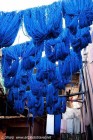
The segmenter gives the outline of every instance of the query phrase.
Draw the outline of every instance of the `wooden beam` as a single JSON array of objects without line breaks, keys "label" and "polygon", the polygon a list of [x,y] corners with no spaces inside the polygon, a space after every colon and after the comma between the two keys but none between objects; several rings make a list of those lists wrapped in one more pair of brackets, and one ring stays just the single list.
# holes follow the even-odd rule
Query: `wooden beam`
[{"label": "wooden beam", "polygon": [[79,92],[77,93],[72,93],[68,95],[58,95],[61,97],[72,97],[73,96],[85,94],[85,92]]},{"label": "wooden beam", "polygon": [[0,119],[12,119],[23,118],[27,118],[25,116],[20,114],[20,116],[0,116]]}]

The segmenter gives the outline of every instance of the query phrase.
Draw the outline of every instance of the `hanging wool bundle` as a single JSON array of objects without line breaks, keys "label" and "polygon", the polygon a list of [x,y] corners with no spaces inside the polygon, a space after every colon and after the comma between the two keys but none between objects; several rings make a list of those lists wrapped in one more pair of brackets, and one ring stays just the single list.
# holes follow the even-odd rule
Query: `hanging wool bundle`
[{"label": "hanging wool bundle", "polygon": [[23,97],[26,91],[26,86],[21,84],[20,83],[20,87],[18,89],[19,99],[20,101]]},{"label": "hanging wool bundle", "polygon": [[70,29],[70,31],[72,34],[76,34],[77,31],[78,21],[79,5],[80,4],[79,1],[75,0],[63,0],[63,15],[65,19],[66,27]]},{"label": "hanging wool bundle", "polygon": [[82,28],[87,27],[91,25],[93,20],[93,7],[92,0],[77,0],[79,1],[75,0],[67,0],[63,1],[63,11],[66,22],[66,27],[70,27],[72,23],[72,27],[73,29],[71,29],[71,33],[74,28],[75,29],[74,31],[74,33],[78,24],[78,19],[79,21],[79,27]]},{"label": "hanging wool bundle", "polygon": [[44,15],[45,17],[44,12],[44,8],[39,9],[41,8],[34,8],[26,11],[25,10],[24,17],[24,23],[26,30],[28,34],[28,35],[32,37],[34,41],[34,43],[38,44],[38,42],[42,42],[44,37],[44,34],[47,34],[45,32],[47,31],[43,29],[45,24],[44,23]]},{"label": "hanging wool bundle", "polygon": [[75,52],[79,52],[80,51],[84,48],[90,43],[91,43],[91,39],[90,30],[89,32],[90,28],[88,27],[84,27],[86,28],[78,29],[78,31],[75,37],[73,37],[75,36],[71,37],[71,44]]},{"label": "hanging wool bundle", "polygon": [[29,108],[33,108],[35,105],[35,97],[37,97],[33,95],[31,91],[26,91],[27,95],[28,95],[27,98],[27,107]]},{"label": "hanging wool bundle", "polygon": [[2,72],[4,79],[5,87],[9,88],[13,86],[15,81],[19,65],[20,60],[19,59],[21,55],[21,46],[19,45],[14,45],[16,46],[12,46],[7,48],[2,49]]},{"label": "hanging wool bundle", "polygon": [[57,103],[54,104],[53,109],[53,114],[57,114],[62,113],[61,109],[62,110],[61,108],[62,104],[61,98],[59,96],[58,99]]},{"label": "hanging wool bundle", "polygon": [[14,86],[19,87],[21,82],[20,83],[21,77],[21,73],[20,75],[21,71],[21,63],[20,61],[18,67],[17,72],[15,78]]},{"label": "hanging wool bundle", "polygon": [[32,113],[34,117],[37,116],[42,116],[44,112],[44,101],[43,97],[37,98],[36,96],[35,103],[34,107],[30,109],[30,113]]},{"label": "hanging wool bundle", "polygon": [[47,56],[43,57],[42,57],[40,61],[38,66],[37,67],[37,72],[36,77],[38,81],[44,81],[46,79],[51,82],[54,78],[55,74],[55,64],[49,61],[46,57]]},{"label": "hanging wool bundle", "polygon": [[40,49],[37,48],[39,47],[35,47],[32,42],[29,44],[29,45],[28,49],[25,51],[22,57],[23,57],[22,62],[22,68],[25,70],[29,70],[33,68],[34,68],[35,65],[39,63],[41,57],[42,51],[42,45]]},{"label": "hanging wool bundle", "polygon": [[65,113],[66,109],[66,105],[67,99],[66,97],[58,97],[58,101],[53,105],[53,112],[54,114]]},{"label": "hanging wool bundle", "polygon": [[65,84],[64,82],[64,79],[63,79],[59,70],[59,67],[56,68],[55,78],[52,82],[52,84],[53,84],[55,88],[62,90],[63,89],[64,91],[65,87],[66,82]]},{"label": "hanging wool bundle", "polygon": [[93,17],[93,7],[91,8],[89,8],[81,12],[79,16],[79,27],[82,28],[87,27],[91,25],[92,25]]},{"label": "hanging wool bundle", "polygon": [[7,96],[7,100],[9,103],[13,103],[13,99],[14,101],[13,96],[12,89],[10,87],[10,89]]},{"label": "hanging wool bundle", "polygon": [[63,0],[62,7],[63,5],[63,13],[64,17],[66,14],[73,15],[77,14],[79,10],[79,8],[80,2],[79,4],[80,0],[76,1],[78,0]]},{"label": "hanging wool bundle", "polygon": [[28,96],[27,99],[28,103],[27,104],[28,109],[29,107],[29,112],[33,114],[33,116],[38,116],[39,114],[39,116],[43,115],[44,109],[44,98],[42,97],[37,97],[33,95],[31,91],[27,91]]},{"label": "hanging wool bundle", "polygon": [[60,128],[61,124],[62,114],[60,112],[59,114],[55,114],[54,117],[54,135],[56,136],[60,136]]},{"label": "hanging wool bundle", "polygon": [[19,84],[27,85],[27,84],[29,81],[29,79],[32,73],[32,70],[26,70],[24,69],[22,63],[23,65],[23,59],[25,56],[26,52],[29,48],[32,43],[33,42],[25,42],[27,43],[23,43],[19,45],[16,49],[16,52],[18,48],[19,51],[17,53],[19,59],[19,63],[17,71],[15,78],[15,84],[14,85],[18,87],[19,86],[21,85]]},{"label": "hanging wool bundle", "polygon": [[18,100],[19,99],[19,95],[18,88],[14,87],[13,86],[12,91],[14,100]]},{"label": "hanging wool bundle", "polygon": [[51,39],[46,42],[45,51],[47,57],[51,62],[55,63],[57,61],[56,54],[56,47],[55,47],[57,42],[55,41],[57,40]]},{"label": "hanging wool bundle", "polygon": [[19,61],[18,59],[14,60],[13,60],[11,65],[7,70],[7,76],[11,77],[16,75],[16,72],[18,71],[16,71],[18,67]]},{"label": "hanging wool bundle", "polygon": [[92,0],[80,0],[80,6],[79,11],[80,9],[79,20],[79,27],[82,28],[87,27],[91,25],[93,20],[93,4]]},{"label": "hanging wool bundle", "polygon": [[59,66],[58,75],[60,74],[59,78],[60,76],[59,80],[61,77],[62,83],[64,83],[65,87],[69,82],[70,84],[71,78],[71,74],[70,76],[68,75],[64,75],[63,72],[64,62],[66,61],[59,61],[59,62],[58,68]]},{"label": "hanging wool bundle", "polygon": [[28,75],[25,73],[24,75],[22,72],[21,77],[21,83],[24,84],[22,85],[27,84],[28,80]]},{"label": "hanging wool bundle", "polygon": [[57,89],[51,84],[49,84],[47,89],[46,102],[47,113],[49,114],[53,114],[53,107],[54,103],[57,103],[58,101],[58,89]]},{"label": "hanging wool bundle", "polygon": [[4,85],[6,88],[10,88],[14,85],[15,77],[5,77],[4,80]]},{"label": "hanging wool bundle", "polygon": [[46,85],[44,83],[37,81],[36,76],[36,74],[32,74],[30,82],[30,86],[31,88],[32,94],[38,96],[38,97],[43,96],[44,93],[44,89]]},{"label": "hanging wool bundle", "polygon": [[45,13],[46,19],[46,23],[47,35],[48,33],[47,38],[55,38],[61,33],[62,29],[62,3],[60,2],[54,2],[54,3],[48,6],[46,6]]},{"label": "hanging wool bundle", "polygon": [[29,92],[25,92],[24,88],[22,87],[18,88],[20,89],[14,87],[13,89],[12,87],[12,92],[14,100],[14,107],[13,107],[15,111],[19,113],[23,113],[26,103],[27,100],[30,95],[29,96]]},{"label": "hanging wool bundle", "polygon": [[18,100],[18,88],[14,87],[13,86],[10,90],[9,88],[9,92],[8,97],[10,93],[10,96],[12,94],[13,101],[14,100]]},{"label": "hanging wool bundle", "polygon": [[69,40],[67,36],[68,34],[68,30],[66,29],[62,31],[62,32],[59,36],[59,37],[55,39],[51,39],[46,42],[45,50],[46,54],[46,55],[50,61],[54,63],[55,61],[60,60],[64,60],[69,53]]},{"label": "hanging wool bundle", "polygon": [[77,15],[75,16],[70,17],[72,18],[70,23],[68,27],[70,31],[70,34],[71,32],[74,36],[77,32],[78,22],[78,16]]},{"label": "hanging wool bundle", "polygon": [[69,34],[68,29],[63,29],[61,33],[58,38],[59,44],[60,45],[56,46],[57,50],[56,48],[56,54],[57,60],[63,60],[67,57],[70,52],[70,51],[69,47],[70,49],[69,43],[68,32]]},{"label": "hanging wool bundle", "polygon": [[[54,3],[48,6],[44,6],[36,8],[31,8],[33,9],[27,10],[24,14],[24,24],[27,32],[33,39],[35,44],[40,44],[45,40],[48,38],[53,37],[54,37],[58,36],[61,31],[62,27],[62,21],[61,4],[59,1],[58,3]],[[55,10],[56,12],[54,15]]]},{"label": "hanging wool bundle", "polygon": [[71,51],[69,56],[65,59],[62,69],[62,75],[65,75],[71,77],[69,76],[73,76],[71,75],[79,71],[81,67],[81,57],[80,60],[78,56],[75,52]]},{"label": "hanging wool bundle", "polygon": [[66,109],[66,105],[67,99],[66,97],[58,97],[58,101],[53,105],[53,114],[65,113]]},{"label": "hanging wool bundle", "polygon": [[21,100],[15,100],[14,103],[14,107],[13,107],[16,112],[19,113],[23,113],[24,111],[25,103]]},{"label": "hanging wool bundle", "polygon": [[18,59],[17,54],[18,53],[14,52],[14,48],[12,47],[8,47],[10,48],[6,48],[2,49],[2,71],[4,78],[6,76],[10,76],[11,77],[15,75],[17,71],[18,63]]},{"label": "hanging wool bundle", "polygon": [[17,12],[19,13],[13,12],[5,12],[7,13],[1,12],[0,15],[0,48],[3,47],[7,47],[12,45],[17,35],[21,22],[22,16],[22,12]]},{"label": "hanging wool bundle", "polygon": [[62,113],[65,113],[66,109],[67,97],[60,97],[61,99],[62,106],[61,104]]},{"label": "hanging wool bundle", "polygon": [[16,100],[22,100],[22,101],[26,98],[25,91],[24,89],[26,88],[20,87],[21,88],[15,87],[14,86],[9,89],[8,98],[7,98],[10,103],[15,101]]},{"label": "hanging wool bundle", "polygon": [[21,84],[25,85],[29,82],[29,78],[32,78],[28,76],[31,76],[28,71],[26,71],[22,69],[21,68],[20,74],[20,78]]}]

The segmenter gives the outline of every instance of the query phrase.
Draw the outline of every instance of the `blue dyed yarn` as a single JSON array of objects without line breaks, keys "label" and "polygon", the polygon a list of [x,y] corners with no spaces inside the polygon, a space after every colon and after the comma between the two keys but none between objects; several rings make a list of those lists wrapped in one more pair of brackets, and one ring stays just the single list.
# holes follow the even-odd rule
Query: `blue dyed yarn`
[{"label": "blue dyed yarn", "polygon": [[14,107],[13,107],[15,111],[19,113],[23,113],[24,111],[24,107],[25,105],[23,101],[21,100],[15,100],[14,103]]},{"label": "blue dyed yarn", "polygon": [[91,39],[90,32],[89,33],[90,28],[88,27],[84,27],[86,28],[78,29],[78,31],[75,37],[71,38],[71,40],[72,46],[75,52],[79,52],[80,51],[84,48],[90,43],[91,43]]},{"label": "blue dyed yarn", "polygon": [[17,70],[18,64],[18,58],[16,56],[16,52],[14,55],[14,51],[13,47],[8,47],[10,48],[4,48],[2,51],[2,70],[3,76],[10,76],[11,77],[15,75]]},{"label": "blue dyed yarn", "polygon": [[28,102],[27,107],[28,105],[29,111],[29,112],[33,114],[35,116],[39,116],[37,115],[42,116],[43,115],[44,109],[44,98],[42,97],[37,97],[33,95],[31,91],[29,91],[28,94],[29,94],[27,98]]},{"label": "blue dyed yarn", "polygon": [[71,75],[64,75],[63,72],[64,62],[66,61],[59,61],[59,67],[58,74],[60,74],[60,78],[63,80],[59,82],[62,83],[60,82],[64,83],[65,87],[69,82],[70,84],[71,79]]},{"label": "blue dyed yarn", "polygon": [[25,91],[22,85],[20,86],[22,87],[18,88],[14,86],[9,89],[8,97],[8,101],[14,103],[15,102],[16,104],[15,100],[20,100],[21,102],[21,100],[24,101],[25,101],[25,97],[26,99],[25,95],[26,97],[25,92]]},{"label": "blue dyed yarn", "polygon": [[56,114],[58,115],[54,115],[54,134],[56,135],[60,135],[60,131],[61,121],[61,114]]},{"label": "blue dyed yarn", "polygon": [[80,2],[79,4],[79,0],[78,1],[76,0],[71,0],[73,1],[69,0],[63,0],[63,15],[65,19],[66,27],[70,29],[71,33],[75,34],[77,30],[78,20],[79,6]]},{"label": "blue dyed yarn", "polygon": [[11,103],[13,102],[13,96],[12,89],[10,89],[8,93],[7,100],[10,104]]},{"label": "blue dyed yarn", "polygon": [[4,77],[4,85],[5,87],[10,89],[14,84],[15,78],[16,77]]},{"label": "blue dyed yarn", "polygon": [[87,27],[91,25],[93,20],[93,7],[92,0],[85,0],[87,1],[83,0],[75,0],[69,1],[71,0],[66,0],[64,1],[63,2],[63,14],[65,18],[66,23],[66,27],[69,27],[71,32],[74,34],[76,33],[76,30],[78,26],[78,19],[79,21],[79,27],[82,28]]},{"label": "blue dyed yarn", "polygon": [[[18,70],[19,62],[19,58],[21,55],[21,50],[22,50],[20,45],[14,45],[16,46],[12,46],[7,48],[2,49],[2,72],[4,79],[5,83],[4,81],[6,87],[9,88],[13,86],[16,79],[17,72]],[[16,83],[19,84],[19,83],[20,82]]]},{"label": "blue dyed yarn", "polygon": [[28,49],[24,52],[23,57],[22,64],[22,68],[25,70],[29,70],[33,68],[34,68],[35,65],[39,63],[41,57],[42,51],[42,45],[41,48],[37,47],[34,46],[33,43],[30,43]]},{"label": "blue dyed yarn", "polygon": [[35,104],[35,97],[32,93],[31,91],[26,91],[27,95],[27,102],[28,100],[27,105],[28,108],[33,108]]},{"label": "blue dyed yarn", "polygon": [[65,113],[66,109],[67,97],[60,97],[61,99],[62,106],[61,104],[62,113]]},{"label": "blue dyed yarn", "polygon": [[[2,75],[3,77],[6,76],[7,70],[7,66],[8,68],[11,64],[11,61],[9,60],[8,62],[5,58],[6,53],[6,49],[2,49],[2,57],[1,61],[2,71]],[[6,64],[6,68],[5,66]]]},{"label": "blue dyed yarn", "polygon": [[[19,88],[13,87],[12,86],[11,91],[13,95],[14,100],[18,100],[19,96],[18,89]],[[10,93],[9,92],[9,94],[10,94]]]},{"label": "blue dyed yarn", "polygon": [[23,96],[26,90],[26,89],[25,85],[23,85],[21,84],[18,90],[20,96]]},{"label": "blue dyed yarn", "polygon": [[[40,26],[40,21],[43,22],[41,21],[43,20],[38,21],[38,17],[40,16],[37,15],[41,15],[40,17],[45,16],[44,15],[44,13],[43,11],[42,14],[40,14],[41,12],[40,12],[38,8],[32,8],[34,9],[27,10],[24,15],[24,23],[26,30],[30,37],[31,36],[32,37],[35,43],[39,42],[39,39],[41,41],[44,36],[44,34]],[[41,10],[43,10],[42,7]]]},{"label": "blue dyed yarn", "polygon": [[31,113],[33,113],[34,116],[42,116],[44,111],[44,98],[43,97],[37,98],[36,96],[36,99],[34,109],[33,107],[31,111],[30,109]]},{"label": "blue dyed yarn", "polygon": [[69,40],[67,34],[68,36],[68,30],[66,29],[61,31],[63,32],[58,36],[59,37],[55,39],[51,39],[46,42],[45,50],[46,54],[46,55],[50,61],[54,63],[55,61],[60,60],[64,60],[69,53]]},{"label": "blue dyed yarn", "polygon": [[[36,50],[32,48],[33,49],[28,49],[32,47],[29,46],[33,44],[32,42],[27,42],[25,43],[24,43],[17,45],[6,48],[3,49],[2,54],[3,54],[2,57],[2,70],[3,76],[5,79],[5,86],[10,87],[14,86],[19,87],[21,85],[25,85],[26,87],[29,82],[31,74],[31,70],[25,70],[23,67],[22,62],[23,58],[24,58],[31,54],[33,56],[37,50],[36,48]],[[41,57],[41,52],[42,51],[38,52],[40,55]],[[30,50],[28,51],[25,50]]]},{"label": "blue dyed yarn", "polygon": [[42,90],[45,88],[45,84],[41,82],[37,81],[36,76],[36,74],[32,74],[31,81],[30,79],[30,84],[31,90],[33,95],[35,95],[39,97],[42,96],[44,91]]},{"label": "blue dyed yarn", "polygon": [[42,98],[44,97],[40,98],[39,103],[40,101],[40,104],[37,109],[36,112],[38,111],[38,114],[36,115],[41,116],[44,114],[44,98]]},{"label": "blue dyed yarn", "polygon": [[49,84],[47,90],[46,101],[47,113],[49,114],[53,114],[54,110],[53,106],[55,105],[53,104],[58,102],[58,90],[51,84]]},{"label": "blue dyed yarn", "polygon": [[23,74],[22,76],[21,74],[21,83],[23,84],[27,84],[28,80],[28,75],[27,74]]},{"label": "blue dyed yarn", "polygon": [[21,70],[21,64],[20,61],[18,67],[17,72],[15,78],[14,86],[19,87],[20,86],[21,74],[20,76]]},{"label": "blue dyed yarn", "polygon": [[47,57],[51,62],[55,63],[57,61],[56,54],[56,48],[55,47],[57,42],[55,41],[57,40],[51,39],[46,42],[45,52]]},{"label": "blue dyed yarn", "polygon": [[71,34],[75,35],[77,33],[78,21],[78,15],[66,15],[65,18],[65,22],[66,26],[69,30]]},{"label": "blue dyed yarn", "polygon": [[46,58],[48,57],[42,57],[40,61],[38,66],[37,67],[37,72],[36,77],[38,81],[44,81],[46,78],[48,81],[52,81],[54,79],[55,71],[55,64],[51,62]]},{"label": "blue dyed yarn", "polygon": [[80,10],[79,19],[79,27],[82,28],[87,27],[91,25],[93,20],[93,4],[92,0],[88,0],[84,1],[86,0],[81,1],[83,0],[79,1],[81,2],[79,12]]},{"label": "blue dyed yarn", "polygon": [[45,97],[46,97],[47,93],[47,86],[44,82],[44,86],[42,90],[42,96]]},{"label": "blue dyed yarn", "polygon": [[78,21],[78,16],[73,16],[70,18],[72,18],[70,23],[68,27],[71,33],[75,35],[77,33]]},{"label": "blue dyed yarn", "polygon": [[63,8],[63,13],[64,17],[66,15],[76,15],[78,13],[79,9],[80,2],[79,4],[80,0],[76,1],[78,0],[63,0],[62,6]]},{"label": "blue dyed yarn", "polygon": [[29,70],[29,71],[24,69],[22,63],[23,65],[22,61],[23,63],[23,58],[25,57],[26,51],[31,47],[29,46],[33,43],[31,42],[25,42],[27,43],[23,43],[18,46],[16,46],[12,47],[16,49],[13,49],[17,51],[17,56],[15,57],[18,57],[19,61],[17,72],[15,77],[15,81],[14,85],[18,87],[19,85],[20,87],[20,84],[26,85],[29,81],[29,76],[32,76],[30,74],[31,70]]},{"label": "blue dyed yarn", "polygon": [[57,114],[62,113],[60,114],[65,113],[66,109],[67,97],[58,97],[58,101],[57,102],[53,104],[53,114]]},{"label": "blue dyed yarn", "polygon": [[59,70],[59,67],[56,68],[55,78],[52,82],[52,83],[54,86],[55,87],[58,89],[63,90],[61,89],[65,89],[65,84],[63,80],[65,79],[62,79],[61,74]]},{"label": "blue dyed yarn", "polygon": [[12,77],[10,76],[15,76],[16,74],[19,62],[18,58],[17,60],[12,61],[11,68],[10,66],[7,70],[7,76]]},{"label": "blue dyed yarn", "polygon": [[22,13],[21,12],[15,13],[17,12],[5,12],[7,13],[1,12],[0,15],[0,48],[5,47],[11,46],[13,43],[15,39],[19,29],[21,22],[22,17]]},{"label": "blue dyed yarn", "polygon": [[79,0],[79,11],[82,11],[91,7],[92,5],[92,0]]},{"label": "blue dyed yarn", "polygon": [[[46,15],[47,13],[46,18],[46,26],[48,33],[48,37],[46,38],[55,38],[61,33],[62,29],[62,3],[60,2],[54,2],[54,3],[48,6],[46,6]],[[56,14],[55,12],[56,10]]]},{"label": "blue dyed yarn", "polygon": [[72,51],[71,51],[70,55],[66,58],[64,62],[62,71],[62,75],[71,76],[73,75],[71,74],[73,74],[78,71],[79,71],[81,67],[80,68],[81,64],[81,59],[79,59],[76,53]]},{"label": "blue dyed yarn", "polygon": [[87,27],[91,25],[92,25],[93,17],[93,8],[91,8],[87,7],[89,8],[85,10],[80,13],[79,18],[79,27],[82,28]]},{"label": "blue dyed yarn", "polygon": [[24,86],[25,85],[29,82],[29,73],[27,71],[23,70],[21,70],[21,82]]},{"label": "blue dyed yarn", "polygon": [[[44,6],[36,8],[33,8],[29,10],[25,11],[24,16],[24,24],[28,34],[33,38],[35,44],[39,44],[41,43],[48,38],[53,37],[54,37],[58,36],[61,31],[62,27],[62,21],[61,4],[60,2],[58,3],[54,3],[48,6]],[[54,15],[55,10],[56,12]],[[47,16],[48,14],[48,18]]]},{"label": "blue dyed yarn", "polygon": [[58,97],[58,101],[54,104],[53,109],[53,114],[57,114],[62,113],[61,108],[61,103],[62,105],[61,100],[61,99],[62,98]]},{"label": "blue dyed yarn", "polygon": [[29,91],[25,91],[22,98],[22,101],[26,103],[25,104],[27,107],[27,102],[25,101],[27,101],[29,97],[31,92]]}]

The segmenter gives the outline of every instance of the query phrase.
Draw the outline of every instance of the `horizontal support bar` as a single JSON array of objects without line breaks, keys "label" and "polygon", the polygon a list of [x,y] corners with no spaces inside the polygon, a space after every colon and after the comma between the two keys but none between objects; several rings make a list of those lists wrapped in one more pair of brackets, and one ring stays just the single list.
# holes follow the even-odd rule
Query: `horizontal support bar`
[{"label": "horizontal support bar", "polygon": [[85,94],[85,92],[79,92],[77,93],[72,93],[68,95],[58,95],[61,97],[72,97],[73,96]]}]

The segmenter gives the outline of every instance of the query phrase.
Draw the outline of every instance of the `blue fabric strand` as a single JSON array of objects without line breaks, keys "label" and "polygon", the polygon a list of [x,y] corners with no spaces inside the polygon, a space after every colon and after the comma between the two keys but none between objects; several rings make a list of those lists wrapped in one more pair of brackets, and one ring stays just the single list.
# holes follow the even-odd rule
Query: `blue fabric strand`
[{"label": "blue fabric strand", "polygon": [[38,66],[37,67],[37,73],[36,77],[38,81],[44,81],[46,79],[51,82],[54,78],[55,72],[55,64],[51,62],[46,58],[48,57],[42,57]]},{"label": "blue fabric strand", "polygon": [[58,115],[54,115],[54,134],[56,135],[60,135],[60,131],[61,121],[61,114],[56,114]]},{"label": "blue fabric strand", "polygon": [[[24,15],[24,24],[26,29],[28,33],[33,39],[35,44],[39,44],[41,43],[48,38],[52,37],[52,38],[56,37],[60,34],[62,27],[62,13],[61,2],[57,2],[59,3],[54,3],[48,6],[40,7],[36,8],[32,8],[32,9],[26,11]],[[56,12],[54,15],[55,10]]]},{"label": "blue fabric strand", "polygon": [[0,13],[0,48],[5,47],[11,46],[13,43],[15,39],[19,29],[21,22],[22,17],[22,13],[21,12],[17,13],[15,12],[12,12],[8,13]]}]

